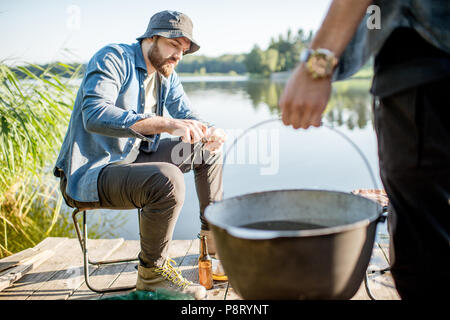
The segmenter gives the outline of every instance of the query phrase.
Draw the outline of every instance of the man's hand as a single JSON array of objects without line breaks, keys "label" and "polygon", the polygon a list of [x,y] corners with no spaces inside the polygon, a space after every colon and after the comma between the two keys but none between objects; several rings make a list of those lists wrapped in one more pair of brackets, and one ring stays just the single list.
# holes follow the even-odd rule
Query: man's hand
[{"label": "man's hand", "polygon": [[168,123],[164,131],[172,135],[177,136],[181,136],[181,140],[186,143],[190,143],[193,144],[201,140],[205,135],[207,131],[207,126],[199,121],[193,120],[169,119]]},{"label": "man's hand", "polygon": [[322,114],[328,102],[331,92],[331,77],[320,79],[313,79],[303,64],[296,68],[293,74],[290,78],[287,84],[283,94],[280,99],[279,104],[282,114],[282,120],[285,125],[291,125],[296,129],[301,128],[306,129],[312,125],[316,127],[320,126]]},{"label": "man's hand", "polygon": [[205,148],[212,154],[214,154],[220,151],[227,137],[225,131],[219,128],[209,127],[211,128],[208,128],[207,132],[203,140],[205,144]]},{"label": "man's hand", "polygon": [[[307,73],[306,68],[302,65],[296,69],[288,82],[283,94],[279,102],[280,108],[282,112],[282,117],[284,125],[292,125],[296,129],[301,128],[305,129],[312,125],[319,126],[322,114],[328,102],[331,91],[331,78],[318,79],[314,79]],[[336,58],[339,58],[353,36],[367,9],[373,0],[333,0],[326,16],[310,45],[311,49],[325,48],[333,52]]]},{"label": "man's hand", "polygon": [[164,132],[168,133],[175,136],[181,136],[181,140],[184,142],[193,144],[201,140],[205,136],[207,129],[206,125],[196,120],[174,119],[157,116],[148,118],[138,121],[130,127],[132,129],[144,135],[158,134]]}]

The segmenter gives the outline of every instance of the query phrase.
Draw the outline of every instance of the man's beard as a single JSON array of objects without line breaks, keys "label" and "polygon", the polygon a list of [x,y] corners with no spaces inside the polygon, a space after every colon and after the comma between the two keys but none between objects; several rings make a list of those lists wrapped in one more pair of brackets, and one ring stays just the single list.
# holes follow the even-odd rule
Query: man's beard
[{"label": "man's beard", "polygon": [[[158,46],[156,41],[148,52],[148,58],[153,67],[155,68],[157,72],[161,74],[165,77],[169,77],[172,73],[177,63],[176,59],[172,57],[170,58],[164,59],[161,54]],[[176,64],[175,65],[168,63],[172,61]]]}]

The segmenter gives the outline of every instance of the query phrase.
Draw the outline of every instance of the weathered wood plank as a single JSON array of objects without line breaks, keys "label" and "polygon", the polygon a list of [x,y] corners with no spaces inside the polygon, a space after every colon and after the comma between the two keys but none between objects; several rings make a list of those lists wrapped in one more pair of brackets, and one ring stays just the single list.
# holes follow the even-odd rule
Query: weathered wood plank
[{"label": "weathered wood plank", "polygon": [[[31,272],[25,275],[11,286],[0,293],[0,300],[24,300],[37,290],[49,279],[56,273],[58,265],[65,262],[71,254],[74,254],[76,248],[68,238],[54,238],[51,240],[57,239],[60,241],[53,246],[55,254],[44,263]],[[78,253],[81,251],[78,247]]]},{"label": "weathered wood plank", "polygon": [[[387,261],[387,257],[381,249],[378,243],[375,243],[372,253],[371,260],[368,269],[369,274],[368,278],[368,282],[369,288],[371,292],[375,299],[380,300],[400,300],[391,276],[389,271],[382,274],[378,272],[372,273],[370,271],[379,271],[389,267],[389,262]],[[370,298],[366,290],[363,282],[359,290],[351,300],[369,300]]]},{"label": "weathered wood plank", "polygon": [[[18,281],[14,283],[14,285],[0,293],[0,299],[17,299],[24,300],[30,298],[33,294],[37,295],[32,299],[48,299],[61,298],[60,294],[65,294],[71,290],[73,285],[77,283],[77,277],[82,274],[82,256],[80,247],[77,239],[64,239],[64,241],[60,246],[56,248],[54,256],[53,256],[35,270],[27,274]],[[92,256],[97,259],[99,256],[95,247],[102,244],[106,244],[107,240],[89,240],[89,246]],[[52,288],[48,286],[53,283],[59,283],[60,288]],[[118,239],[110,240],[114,243],[118,243]],[[123,241],[122,238],[119,242]]]},{"label": "weathered wood plank", "polygon": [[169,250],[168,256],[174,260],[177,264],[177,265],[181,265],[182,264],[192,245],[194,240],[172,240]]},{"label": "weathered wood plank", "polygon": [[[102,266],[98,268],[94,267],[90,267],[90,283],[95,288],[109,288],[119,275],[124,271],[128,264],[136,265],[136,262],[131,262],[127,263],[122,263]],[[138,240],[127,240],[115,251],[107,258],[112,260],[121,259],[136,258],[140,250],[140,244]],[[84,280],[82,285],[73,292],[69,299],[69,300],[76,299],[96,299],[102,296],[102,294],[94,292],[89,289]],[[131,283],[127,285],[133,285]]]},{"label": "weathered wood plank", "polygon": [[6,270],[0,274],[0,291],[12,285],[16,281],[22,277],[28,272],[36,268],[54,254],[54,251],[50,250],[45,250],[34,255],[26,259],[21,260],[19,264],[14,266],[14,267]]},{"label": "weathered wood plank", "polygon": [[198,265],[199,245],[199,239],[194,239],[182,262],[179,265],[179,269],[183,277],[190,281],[197,283],[199,282],[198,273],[198,268],[197,263]]},{"label": "weathered wood plank", "polygon": [[[64,300],[68,298],[77,287],[84,281],[81,248],[79,254],[74,257],[70,257],[68,263],[58,268],[56,274],[49,279],[43,286],[39,288],[39,292],[35,292],[26,299],[29,300]],[[121,238],[119,239],[88,239],[88,248],[90,257],[94,260],[104,260],[110,256],[125,240]],[[79,245],[77,240],[73,238],[74,245]]]},{"label": "weathered wood plank", "polygon": [[[70,299],[96,299],[102,296],[108,296],[94,293],[86,288],[82,271],[82,256],[79,244],[76,239],[59,238],[49,238],[30,250],[8,257],[9,260],[0,259],[0,262],[17,263],[49,247],[54,248],[55,254],[31,272],[26,274],[11,286],[0,293],[0,300],[5,299],[67,299],[70,295]],[[92,273],[91,279],[94,286],[127,286],[135,283],[137,274],[136,263],[128,263],[89,269]],[[173,240],[168,255],[175,260],[184,277],[198,284],[198,270],[197,266],[199,239],[193,240]],[[113,240],[89,240],[89,252],[92,259],[118,259],[132,255],[139,252],[139,241],[129,241],[123,242],[123,238]],[[399,299],[390,272],[384,274],[374,273],[369,276],[369,286],[376,299],[387,299],[392,300]],[[381,241],[375,244],[368,270],[380,270],[388,267],[388,241]],[[215,282],[214,288],[208,291],[208,300],[220,299],[237,300],[241,299],[230,285],[227,292],[228,282]],[[369,299],[362,282],[360,289],[352,299]],[[115,249],[107,251],[116,240],[122,241]],[[124,294],[131,291],[108,294]]]},{"label": "weathered wood plank", "polygon": [[243,300],[236,292],[232,287],[231,284],[230,284],[226,293],[225,300]]},{"label": "weathered wood plank", "polygon": [[[128,263],[122,271],[111,284],[111,287],[119,287],[131,285],[136,284],[137,275],[137,271],[135,267],[135,264],[129,263]],[[123,295],[128,293],[132,291],[134,291],[134,289],[130,290],[110,293],[105,293],[100,296],[95,297],[95,299],[104,298],[116,295]]]},{"label": "weathered wood plank", "polygon": [[[398,293],[395,287],[395,283],[393,279],[392,274],[389,270],[382,275],[379,280],[381,288],[379,299],[377,296],[378,292],[379,294],[378,290],[374,290],[374,294],[376,299],[395,300],[400,300],[401,298]],[[376,244],[378,244],[378,248],[380,255],[382,254],[386,262],[385,266],[386,268],[390,265],[389,260],[389,241],[381,241]]]},{"label": "weathered wood plank", "polygon": [[[198,265],[199,247],[200,243],[199,239],[194,239],[192,245],[187,253],[185,258],[179,268],[183,276],[190,281],[199,284],[198,269]],[[219,281],[214,281],[214,286],[207,291],[208,295],[207,300],[224,300],[225,296],[226,286],[227,288],[227,282]]]},{"label": "weathered wood plank", "polygon": [[[185,257],[192,244],[193,240],[172,240],[169,249],[168,256],[174,260],[178,265],[182,264]],[[136,283],[137,271],[134,264],[128,264],[122,272],[117,277],[112,284],[112,286],[126,286],[133,283]],[[100,297],[103,298],[115,295],[120,295],[125,294],[132,291],[132,290],[128,291],[111,293],[105,293]]]},{"label": "weathered wood plank", "polygon": [[52,249],[53,250],[58,246],[65,240],[68,238],[54,237],[48,237],[36,245],[35,247],[26,249],[20,252],[14,254],[10,256],[0,259],[0,272],[19,264],[25,260],[39,253],[48,249]]}]

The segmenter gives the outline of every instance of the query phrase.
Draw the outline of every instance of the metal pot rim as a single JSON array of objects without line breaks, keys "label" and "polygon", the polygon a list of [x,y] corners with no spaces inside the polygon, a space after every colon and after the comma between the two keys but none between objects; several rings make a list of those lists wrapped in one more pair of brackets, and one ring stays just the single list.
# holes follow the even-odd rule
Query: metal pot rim
[{"label": "metal pot rim", "polygon": [[[371,223],[380,221],[383,211],[381,206],[376,201],[357,195],[340,191],[316,189],[280,189],[276,190],[262,191],[240,195],[224,199],[211,204],[205,209],[205,217],[208,222],[209,223],[224,230],[232,236],[245,239],[254,240],[260,240],[280,238],[290,238],[322,236],[340,233],[369,226]],[[234,200],[250,196],[255,196],[260,194],[276,192],[299,192],[297,191],[320,192],[326,192],[340,194],[344,194],[348,196],[361,198],[376,205],[377,214],[372,217],[360,220],[352,223],[336,226],[305,230],[288,230],[284,231],[262,230],[232,226],[227,225],[223,223],[211,221],[208,213],[210,208],[210,207],[227,201]]]}]

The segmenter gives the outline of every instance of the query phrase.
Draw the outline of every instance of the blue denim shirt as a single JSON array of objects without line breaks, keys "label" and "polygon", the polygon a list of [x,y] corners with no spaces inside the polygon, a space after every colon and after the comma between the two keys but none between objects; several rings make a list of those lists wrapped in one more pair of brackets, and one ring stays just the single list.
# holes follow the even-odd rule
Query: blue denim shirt
[{"label": "blue denim shirt", "polygon": [[409,27],[414,29],[427,41],[436,47],[446,52],[450,53],[450,1],[446,0],[374,0],[372,4],[380,6],[381,24],[381,29],[368,29],[367,24],[367,20],[371,15],[371,13],[367,14],[360,24],[355,34],[343,53],[333,76],[334,81],[341,80],[349,77],[355,73],[366,63],[370,56],[379,52],[385,42],[394,29],[401,27]]},{"label": "blue denim shirt", "polygon": [[[55,176],[61,176],[61,170],[67,178],[66,194],[74,200],[85,202],[99,202],[97,187],[98,176],[102,168],[112,163],[125,161],[137,138],[148,142],[148,151],[155,152],[158,147],[160,135],[144,136],[130,128],[135,122],[153,116],[149,114],[144,114],[145,96],[144,80],[147,76],[147,70],[140,43],[140,41],[131,45],[123,44],[110,44],[101,49],[93,56],[89,62],[75,101],[68,128],[54,170]],[[162,116],[165,107],[173,118],[199,120],[190,107],[190,103],[184,91],[178,76],[175,71],[167,78],[162,76],[158,94],[157,115]]]}]

